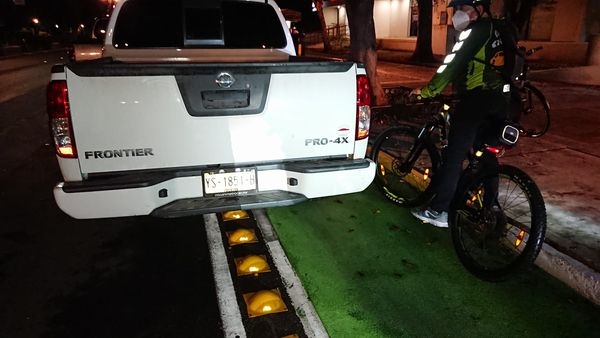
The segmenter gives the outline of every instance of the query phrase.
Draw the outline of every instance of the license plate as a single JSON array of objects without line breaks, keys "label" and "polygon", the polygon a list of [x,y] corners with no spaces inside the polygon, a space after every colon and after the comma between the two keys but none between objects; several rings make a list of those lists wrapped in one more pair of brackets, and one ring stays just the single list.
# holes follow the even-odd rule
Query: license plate
[{"label": "license plate", "polygon": [[256,172],[256,168],[237,168],[235,169],[222,169],[203,173],[204,193],[210,195],[236,195],[242,193],[255,192],[257,188]]}]

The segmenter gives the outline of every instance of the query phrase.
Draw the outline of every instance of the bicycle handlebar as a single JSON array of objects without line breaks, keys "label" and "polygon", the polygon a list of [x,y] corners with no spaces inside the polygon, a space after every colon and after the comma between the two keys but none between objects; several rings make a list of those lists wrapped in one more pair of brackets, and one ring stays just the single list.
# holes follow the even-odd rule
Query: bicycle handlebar
[{"label": "bicycle handlebar", "polygon": [[435,104],[443,104],[454,103],[458,101],[458,97],[456,95],[450,94],[440,94],[436,96],[429,98],[421,98],[419,95],[419,98],[410,98],[408,99],[413,101],[407,103],[408,105]]},{"label": "bicycle handlebar", "polygon": [[526,49],[525,52],[525,56],[530,56],[535,53],[543,49],[543,46],[538,46],[530,49]]},{"label": "bicycle handlebar", "polygon": [[417,96],[411,95],[410,94],[412,90],[411,88],[402,87],[398,88],[389,88],[385,89],[385,92],[388,96],[392,105],[401,105],[410,106],[432,104],[436,104],[453,103],[457,101],[457,96],[450,94],[440,94],[435,97],[431,98],[422,98],[418,99]]}]

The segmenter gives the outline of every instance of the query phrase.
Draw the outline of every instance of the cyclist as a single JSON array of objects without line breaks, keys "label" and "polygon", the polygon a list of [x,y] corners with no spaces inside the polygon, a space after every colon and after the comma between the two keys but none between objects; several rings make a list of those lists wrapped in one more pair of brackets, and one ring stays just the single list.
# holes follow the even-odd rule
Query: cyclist
[{"label": "cyclist", "polygon": [[[429,205],[411,211],[414,216],[424,222],[439,227],[448,227],[448,211],[460,177],[463,162],[471,148],[475,145],[497,139],[499,128],[506,119],[510,92],[510,87],[497,69],[503,65],[503,49],[499,35],[492,25],[490,7],[491,0],[452,0],[448,6],[454,9],[452,20],[454,28],[460,32],[457,41],[431,80],[422,88],[413,90],[410,94],[418,99],[434,97],[442,92],[450,82],[459,100],[451,117],[447,148],[443,150],[441,168],[432,179],[431,186],[434,196]],[[493,165],[499,165],[495,157],[491,159]]]}]

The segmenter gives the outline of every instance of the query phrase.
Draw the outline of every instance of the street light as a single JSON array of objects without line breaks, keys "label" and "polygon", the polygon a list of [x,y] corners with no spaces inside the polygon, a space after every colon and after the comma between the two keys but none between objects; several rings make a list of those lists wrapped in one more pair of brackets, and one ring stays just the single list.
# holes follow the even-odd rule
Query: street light
[{"label": "street light", "polygon": [[40,22],[38,18],[34,17],[33,19],[32,17],[32,23],[34,24],[33,28],[35,37],[36,36],[38,36],[39,32],[39,24]]},{"label": "street light", "polygon": [[109,15],[116,6],[118,0],[106,0],[107,4],[106,14]]}]

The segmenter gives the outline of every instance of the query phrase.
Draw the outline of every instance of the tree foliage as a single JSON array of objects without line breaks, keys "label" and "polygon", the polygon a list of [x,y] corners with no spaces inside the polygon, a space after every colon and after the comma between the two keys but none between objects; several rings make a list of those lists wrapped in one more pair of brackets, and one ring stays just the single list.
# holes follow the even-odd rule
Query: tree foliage
[{"label": "tree foliage", "polygon": [[522,39],[526,38],[527,33],[529,26],[529,22],[531,14],[533,7],[537,4],[538,0],[503,0],[503,12],[505,12],[518,29],[519,33],[519,37]]}]

